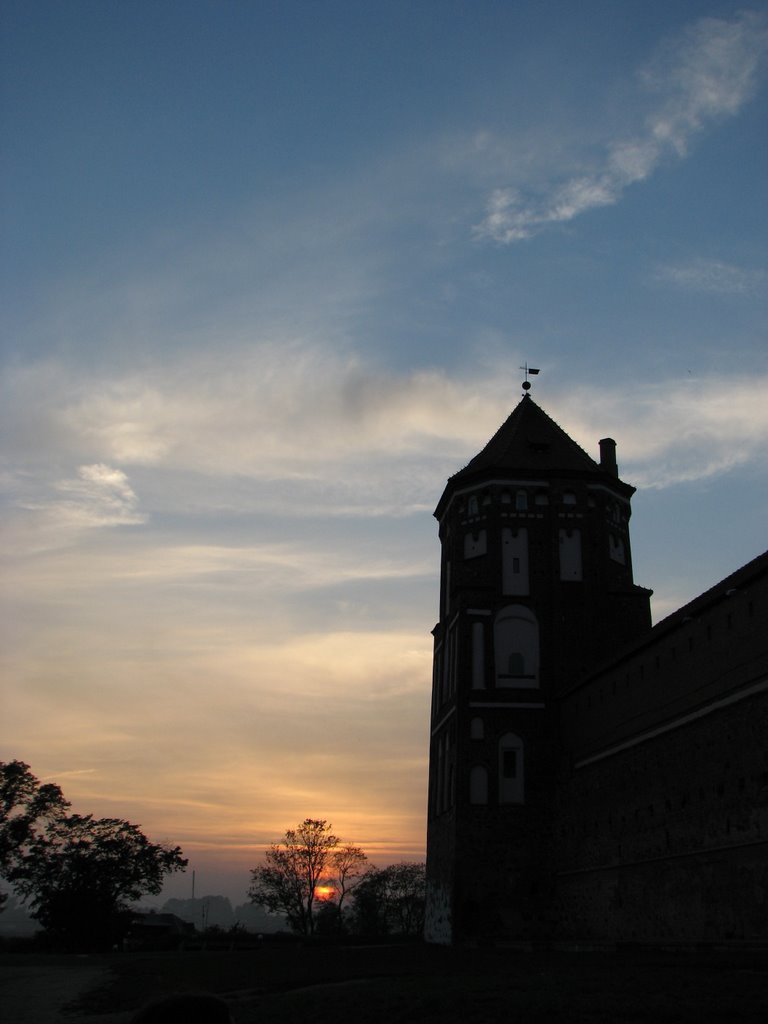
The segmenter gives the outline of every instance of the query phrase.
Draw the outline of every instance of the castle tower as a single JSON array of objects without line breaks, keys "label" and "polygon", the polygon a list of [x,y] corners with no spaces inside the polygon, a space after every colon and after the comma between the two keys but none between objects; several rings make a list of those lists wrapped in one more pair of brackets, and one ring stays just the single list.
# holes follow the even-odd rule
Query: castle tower
[{"label": "castle tower", "polygon": [[551,807],[559,754],[557,697],[589,667],[650,628],[649,591],[634,585],[628,525],[633,488],[618,478],[614,441],[603,439],[597,464],[526,394],[485,448],[449,480],[435,511],[442,549],[439,623],[435,628],[427,851],[428,900],[426,938],[442,943],[495,937],[531,938],[548,933],[549,862]]}]

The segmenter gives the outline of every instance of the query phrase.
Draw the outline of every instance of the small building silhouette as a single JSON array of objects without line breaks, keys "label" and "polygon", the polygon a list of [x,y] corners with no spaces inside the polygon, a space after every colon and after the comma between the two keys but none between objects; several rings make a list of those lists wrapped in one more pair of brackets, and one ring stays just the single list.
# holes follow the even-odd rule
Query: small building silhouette
[{"label": "small building silhouette", "polygon": [[131,917],[128,930],[122,944],[127,951],[176,949],[184,945],[184,941],[195,936],[196,930],[193,924],[183,920],[173,913],[159,912],[136,912]]},{"label": "small building silhouette", "polygon": [[449,480],[436,509],[442,552],[439,623],[435,626],[427,850],[427,940],[442,943],[491,940],[701,942],[768,939],[768,552],[652,628],[649,591],[634,583],[629,526],[633,488],[618,477],[615,441],[603,438],[596,463],[527,394],[485,448]]}]

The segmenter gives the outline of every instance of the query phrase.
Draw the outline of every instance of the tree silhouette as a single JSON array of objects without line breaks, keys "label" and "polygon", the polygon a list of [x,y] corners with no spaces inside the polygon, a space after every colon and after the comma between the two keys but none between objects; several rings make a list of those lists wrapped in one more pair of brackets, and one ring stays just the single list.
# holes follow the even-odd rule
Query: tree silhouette
[{"label": "tree silhouette", "polygon": [[326,820],[306,818],[297,828],[287,830],[281,842],[271,845],[265,856],[265,864],[251,871],[252,881],[248,891],[249,900],[274,913],[282,913],[293,930],[304,935],[314,935],[316,920],[315,906],[318,887],[325,879],[332,855],[339,843],[338,837],[332,834],[331,827]]},{"label": "tree silhouette", "polygon": [[[9,880],[12,872],[20,867],[29,855],[32,844],[44,834],[47,826],[54,820],[63,816],[70,805],[65,799],[60,788],[54,784],[41,784],[31,771],[29,765],[18,760],[0,763],[0,876]],[[9,894],[0,893],[0,910],[4,906]]]},{"label": "tree silhouette", "polygon": [[330,865],[333,875],[329,880],[329,884],[333,887],[335,894],[335,900],[340,922],[345,899],[356,887],[365,875],[365,868],[368,858],[361,848],[348,843],[333,851],[330,860]]},{"label": "tree silhouette", "polygon": [[361,879],[355,890],[354,899],[355,906],[354,913],[356,929],[361,933],[378,935],[387,934],[419,935],[423,932],[426,895],[425,863],[397,863],[384,868],[371,870]]},{"label": "tree silhouette", "polygon": [[0,765],[0,780],[3,816],[0,820],[0,871],[29,905],[32,914],[49,932],[73,945],[92,947],[111,945],[120,937],[130,904],[145,894],[160,893],[165,874],[184,869],[186,862],[179,847],[167,847],[150,842],[138,826],[121,819],[66,814],[69,805],[58,786],[40,784],[22,761]]}]

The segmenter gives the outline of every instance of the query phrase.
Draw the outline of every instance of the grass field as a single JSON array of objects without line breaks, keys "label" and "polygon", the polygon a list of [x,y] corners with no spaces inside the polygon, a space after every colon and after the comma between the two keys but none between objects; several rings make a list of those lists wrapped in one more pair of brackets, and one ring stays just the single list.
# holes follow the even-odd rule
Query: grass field
[{"label": "grass field", "polygon": [[266,945],[263,949],[227,952],[196,951],[89,958],[109,970],[106,982],[67,1007],[73,1018],[98,1023],[99,1015],[132,1011],[149,998],[170,991],[203,989],[220,993],[229,1001],[238,1024],[305,1024],[407,1022],[481,1024],[561,1021],[576,1024],[618,1024],[645,1021],[699,1024],[703,1022],[768,1022],[768,964],[758,954],[697,955],[641,951],[612,953],[530,953],[501,948],[454,950],[416,945],[372,947]]}]

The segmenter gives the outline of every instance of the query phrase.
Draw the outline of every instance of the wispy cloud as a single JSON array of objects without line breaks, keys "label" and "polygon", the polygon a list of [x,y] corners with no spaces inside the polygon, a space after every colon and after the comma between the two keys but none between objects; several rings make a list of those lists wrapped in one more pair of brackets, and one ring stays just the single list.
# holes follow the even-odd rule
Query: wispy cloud
[{"label": "wispy cloud", "polygon": [[574,174],[563,180],[546,180],[540,188],[499,187],[491,192],[485,216],[474,232],[476,237],[507,244],[530,238],[552,224],[565,223],[590,210],[617,203],[628,186],[646,180],[668,157],[681,158],[687,156],[692,139],[705,128],[737,113],[755,91],[768,48],[768,16],[761,12],[745,11],[732,20],[704,18],[689,26],[681,36],[664,44],[640,74],[641,83],[654,99],[645,117],[643,129],[629,137],[609,140],[582,173]]},{"label": "wispy cloud", "polygon": [[28,510],[42,513],[49,526],[65,531],[117,526],[136,525],[144,523],[147,517],[138,510],[138,499],[124,471],[101,463],[79,466],[76,477],[55,481],[52,488],[59,496],[43,502],[21,502],[22,507]]},{"label": "wispy cloud", "polygon": [[655,276],[658,281],[671,284],[676,287],[693,291],[737,295],[764,294],[768,287],[768,273],[764,270],[739,267],[722,261],[707,259],[696,259],[685,263],[665,264],[657,268]]},{"label": "wispy cloud", "polygon": [[[175,513],[197,509],[221,514],[258,507],[261,513],[285,516],[396,516],[429,510],[446,477],[492,435],[511,409],[507,353],[461,377],[442,371],[383,372],[359,358],[331,353],[324,347],[294,343],[286,348],[269,344],[230,354],[225,364],[211,357],[181,355],[145,375],[103,379],[43,366],[38,374],[28,367],[11,386],[11,405],[22,412],[10,431],[10,501],[67,529],[142,524],[153,510]],[[551,392],[546,407],[559,412],[577,438],[587,408],[592,426],[579,441],[592,449],[592,432],[618,433],[637,474],[655,486],[704,477],[758,457],[768,441],[768,418],[759,381],[734,374],[700,377],[694,375],[653,385],[636,384],[618,398],[616,389],[587,397],[575,384]],[[54,465],[81,464],[75,477],[49,476]],[[128,473],[141,480],[142,510]],[[40,438],[49,453],[49,463],[40,463]],[[62,403],[55,380],[73,397]],[[27,419],[30,407],[38,411],[35,423]],[[273,554],[280,562],[291,554],[282,550]]]},{"label": "wispy cloud", "polygon": [[[12,443],[9,478],[16,503],[39,509],[55,504],[59,514],[122,522],[135,521],[138,512],[126,478],[109,478],[106,470],[56,486],[68,495],[54,503],[36,493],[51,467],[84,462],[121,467],[121,472],[139,475],[148,506],[168,508],[167,495],[182,488],[190,507],[231,508],[243,492],[258,486],[260,508],[299,517],[318,512],[339,515],[398,515],[425,507],[424,479],[444,479],[455,453],[458,434],[467,446],[483,439],[477,428],[485,403],[482,386],[472,387],[440,371],[385,372],[347,352],[336,352],[325,345],[289,341],[257,343],[219,356],[182,353],[138,374],[101,376],[47,363],[9,371],[4,412]],[[227,491],[204,483],[210,476],[233,481]]]},{"label": "wispy cloud", "polygon": [[768,390],[768,377],[757,372],[751,376],[694,376],[659,383],[637,384],[631,388],[597,397],[581,386],[561,396],[558,406],[574,437],[587,447],[591,438],[609,433],[619,441],[622,465],[627,478],[637,485],[647,488],[663,488],[710,478],[749,465],[764,469],[768,447],[768,408],[764,397]]},{"label": "wispy cloud", "polygon": [[101,463],[79,466],[77,478],[59,482],[58,490],[66,496],[59,507],[77,523],[93,526],[121,525],[145,522],[145,517],[137,512],[138,499],[123,471]]}]

